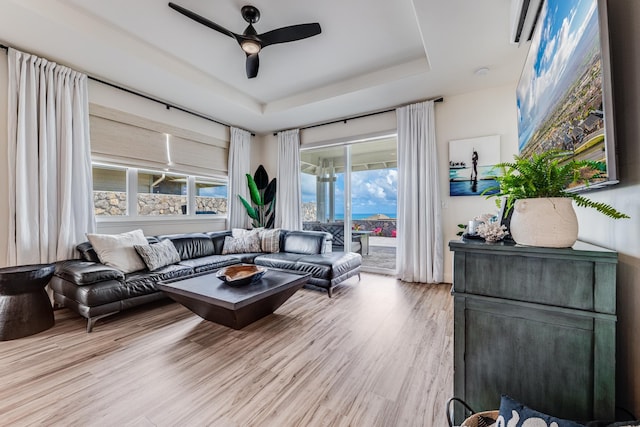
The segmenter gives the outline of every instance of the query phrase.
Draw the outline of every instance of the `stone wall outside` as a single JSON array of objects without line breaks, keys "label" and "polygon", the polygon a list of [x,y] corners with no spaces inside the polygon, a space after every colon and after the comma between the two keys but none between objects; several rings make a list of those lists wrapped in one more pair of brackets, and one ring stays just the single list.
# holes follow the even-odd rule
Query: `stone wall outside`
[{"label": "stone wall outside", "polygon": [[[172,215],[182,215],[182,206],[187,204],[187,196],[177,195],[151,194],[144,194],[138,194],[138,203],[139,215],[149,216]],[[94,204],[96,216],[122,216],[126,215],[126,192],[102,191],[94,191]],[[223,214],[227,214],[227,200],[223,198],[204,197],[196,196],[196,211],[201,212]]]}]

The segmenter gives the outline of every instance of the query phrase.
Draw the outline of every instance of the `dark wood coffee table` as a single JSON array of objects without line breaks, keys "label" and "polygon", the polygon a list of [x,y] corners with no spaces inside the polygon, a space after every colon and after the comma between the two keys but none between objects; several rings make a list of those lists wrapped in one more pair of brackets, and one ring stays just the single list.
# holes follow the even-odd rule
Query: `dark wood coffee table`
[{"label": "dark wood coffee table", "polygon": [[259,280],[252,284],[239,287],[231,287],[218,278],[213,272],[185,278],[159,282],[157,287],[164,292],[171,298],[205,319],[235,329],[240,329],[255,321],[272,313],[278,308],[308,281],[312,275],[308,274],[289,272],[270,268]]}]

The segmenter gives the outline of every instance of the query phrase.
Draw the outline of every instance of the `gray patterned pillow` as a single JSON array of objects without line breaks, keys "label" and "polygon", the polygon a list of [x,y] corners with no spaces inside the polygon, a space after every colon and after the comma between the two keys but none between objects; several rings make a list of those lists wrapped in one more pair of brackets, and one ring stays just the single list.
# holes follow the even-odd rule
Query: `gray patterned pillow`
[{"label": "gray patterned pillow", "polygon": [[242,237],[234,238],[230,236],[226,236],[224,241],[222,254],[251,253],[261,252],[261,245],[260,238],[258,233],[252,233]]},{"label": "gray patterned pillow", "polygon": [[176,263],[180,261],[180,257],[173,243],[169,240],[162,240],[161,242],[150,245],[134,245],[135,250],[143,260],[149,270],[152,271],[168,265]]},{"label": "gray patterned pillow", "polygon": [[280,229],[269,229],[267,230],[263,230],[259,232],[260,237],[261,241],[261,248],[262,252],[271,253],[276,253],[280,251],[279,244],[280,246]]}]

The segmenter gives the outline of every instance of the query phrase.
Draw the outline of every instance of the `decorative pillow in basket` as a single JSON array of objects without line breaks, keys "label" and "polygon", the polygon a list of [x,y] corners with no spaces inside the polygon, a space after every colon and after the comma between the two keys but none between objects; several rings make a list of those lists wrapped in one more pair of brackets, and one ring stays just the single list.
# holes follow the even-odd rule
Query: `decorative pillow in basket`
[{"label": "decorative pillow in basket", "polygon": [[495,410],[493,411],[486,411],[477,413],[472,415],[462,422],[461,427],[493,427],[497,425],[496,422],[500,411]]}]

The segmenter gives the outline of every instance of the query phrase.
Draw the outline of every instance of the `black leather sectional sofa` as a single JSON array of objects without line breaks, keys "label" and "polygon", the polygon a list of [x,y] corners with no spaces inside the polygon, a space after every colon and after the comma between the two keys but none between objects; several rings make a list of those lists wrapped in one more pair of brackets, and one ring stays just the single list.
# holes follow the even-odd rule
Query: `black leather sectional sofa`
[{"label": "black leather sectional sofa", "polygon": [[355,253],[331,252],[331,234],[311,231],[288,231],[282,230],[280,234],[280,253],[243,253],[222,255],[225,236],[231,236],[231,231],[170,235],[146,237],[150,244],[167,239],[171,240],[180,256],[180,261],[153,271],[144,270],[125,274],[119,270],[102,264],[88,241],[77,246],[82,258],[57,263],[55,273],[50,283],[54,293],[54,302],[59,306],[68,307],[87,319],[87,332],[91,332],[96,320],[131,307],[164,298],[164,294],[155,287],[159,281],[183,277],[240,263],[253,263],[263,266],[312,273],[308,285],[326,289],[330,298],[334,287],[350,277],[360,274],[361,256]]}]

